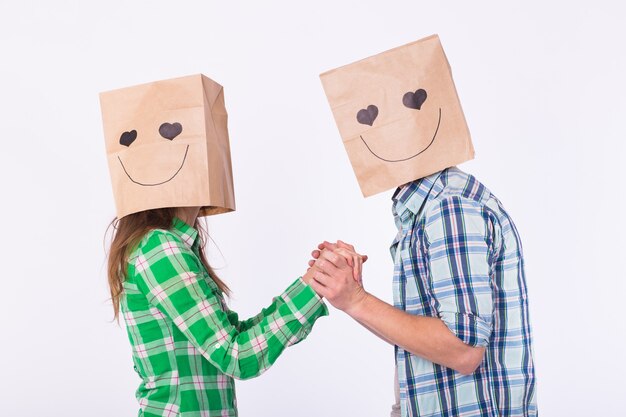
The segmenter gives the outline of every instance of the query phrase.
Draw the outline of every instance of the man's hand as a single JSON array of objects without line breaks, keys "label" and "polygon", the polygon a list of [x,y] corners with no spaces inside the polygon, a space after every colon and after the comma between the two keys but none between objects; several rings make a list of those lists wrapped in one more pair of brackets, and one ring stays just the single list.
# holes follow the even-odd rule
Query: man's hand
[{"label": "man's hand", "polygon": [[312,273],[312,280],[309,282],[312,287],[319,295],[324,297],[335,307],[349,314],[354,309],[368,296],[360,283],[359,279],[355,279],[353,267],[348,262],[344,255],[350,254],[347,250],[342,248],[338,248],[333,251],[329,249],[322,249],[312,267],[307,273]]}]

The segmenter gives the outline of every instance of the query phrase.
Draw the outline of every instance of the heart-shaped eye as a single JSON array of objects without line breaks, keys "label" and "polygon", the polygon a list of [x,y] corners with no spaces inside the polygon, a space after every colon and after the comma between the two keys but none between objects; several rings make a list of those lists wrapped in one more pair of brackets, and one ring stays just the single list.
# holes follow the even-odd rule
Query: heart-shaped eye
[{"label": "heart-shaped eye", "polygon": [[176,122],[172,124],[168,123],[163,123],[159,128],[159,132],[161,136],[167,139],[172,140],[182,132],[182,125]]},{"label": "heart-shaped eye", "polygon": [[366,109],[362,109],[358,111],[357,116],[357,121],[362,124],[366,124],[367,125],[372,126],[374,121],[377,117],[378,113],[378,108],[374,105],[369,105]]},{"label": "heart-shaped eye", "polygon": [[403,104],[407,107],[412,109],[416,109],[420,110],[422,105],[425,101],[427,97],[426,91],[422,89],[419,89],[414,92],[407,92],[403,97]]},{"label": "heart-shaped eye", "polygon": [[132,131],[123,132],[121,136],[120,135],[119,143],[122,145],[127,147],[134,142],[137,136],[137,134],[136,130],[132,130]]}]

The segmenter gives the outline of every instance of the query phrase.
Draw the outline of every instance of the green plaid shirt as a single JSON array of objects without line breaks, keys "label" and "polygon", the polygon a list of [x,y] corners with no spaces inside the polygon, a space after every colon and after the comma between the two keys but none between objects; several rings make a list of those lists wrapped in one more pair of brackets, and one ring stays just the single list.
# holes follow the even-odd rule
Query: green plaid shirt
[{"label": "green plaid shirt", "polygon": [[197,230],[176,217],[170,230],[156,229],[147,233],[129,255],[127,277],[121,302],[121,310],[132,347],[135,369],[142,380],[136,394],[140,407],[138,415],[146,417],[190,417],[237,416],[234,382],[233,378],[244,379],[256,377],[269,368],[285,348],[306,338],[317,318],[329,314],[326,306],[317,294],[299,278],[257,316],[241,322],[237,314],[228,308],[221,292],[199,260],[199,240]]}]

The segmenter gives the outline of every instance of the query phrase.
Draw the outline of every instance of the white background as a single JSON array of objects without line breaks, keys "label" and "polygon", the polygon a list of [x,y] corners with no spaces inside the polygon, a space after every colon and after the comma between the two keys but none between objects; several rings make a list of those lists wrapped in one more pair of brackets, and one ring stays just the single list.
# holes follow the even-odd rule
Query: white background
[{"label": "white background", "polygon": [[[569,1],[462,2],[318,1],[309,2],[183,2],[129,1],[1,2],[0,115],[0,174],[2,191],[0,389],[0,416],[134,416],[138,409],[133,393],[138,385],[124,328],[113,323],[105,272],[104,231],[114,215],[97,93],[108,89],[201,72],[225,85],[238,211],[208,219],[211,235],[218,245],[209,247],[210,258],[234,291],[232,306],[244,316],[254,314],[304,271],[309,251],[321,240],[345,239],[370,256],[365,273],[366,287],[383,299],[391,300],[392,262],[387,249],[395,233],[390,208],[391,191],[366,199],[361,196],[317,75],[324,71],[438,32],[450,61],[476,149],[477,159],[460,167],[474,174],[503,201],[519,228],[525,249],[538,383],[538,402],[542,416],[622,416],[625,387],[623,294],[625,289],[624,157],[626,97],[625,12],[620,3]],[[333,308],[306,341],[286,351],[273,368],[258,379],[237,383],[241,417],[316,416],[385,417],[392,400],[393,350]]]}]

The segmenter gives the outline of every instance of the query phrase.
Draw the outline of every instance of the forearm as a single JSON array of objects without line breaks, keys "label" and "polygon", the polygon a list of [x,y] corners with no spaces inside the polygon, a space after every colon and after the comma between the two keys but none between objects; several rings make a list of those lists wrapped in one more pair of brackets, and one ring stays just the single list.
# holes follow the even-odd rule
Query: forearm
[{"label": "forearm", "polygon": [[238,317],[233,324],[237,327],[238,331],[243,332],[248,330],[258,324],[261,323],[264,318],[272,314],[276,311],[277,305],[275,298],[268,307],[262,309],[261,312],[254,316],[244,320],[238,320]]},{"label": "forearm", "polygon": [[[369,331],[374,334],[381,339],[386,342],[393,345],[394,343],[383,336],[371,328],[369,327],[364,323],[359,321],[359,323]],[[310,285],[310,284],[313,279],[313,270],[309,269],[306,274],[302,277],[302,279],[305,283]]]},{"label": "forearm", "polygon": [[439,318],[411,315],[392,306],[370,294],[366,294],[360,302],[346,312],[358,322],[378,336],[391,343],[399,346],[415,355],[422,357],[430,361],[456,370],[465,374],[472,372],[480,361],[484,352],[484,348],[476,348],[465,344],[453,334]]},{"label": "forearm", "polygon": [[306,338],[316,320],[321,317],[328,314],[327,308],[314,291],[298,278],[279,297],[275,297],[271,305],[241,327],[250,326],[246,329],[235,332],[227,338],[223,351],[210,357],[223,372],[237,379],[248,379],[258,376],[271,366],[287,347],[297,343]]},{"label": "forearm", "polygon": [[395,345],[395,343],[387,338],[383,336],[379,333],[370,327],[365,323],[356,319],[355,320],[373,334],[375,335],[382,340],[392,345]]}]

